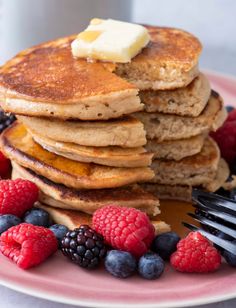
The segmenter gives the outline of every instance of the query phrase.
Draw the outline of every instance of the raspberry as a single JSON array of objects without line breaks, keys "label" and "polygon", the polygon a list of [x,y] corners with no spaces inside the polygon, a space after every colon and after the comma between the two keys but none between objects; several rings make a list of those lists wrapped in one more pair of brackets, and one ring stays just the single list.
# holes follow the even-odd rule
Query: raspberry
[{"label": "raspberry", "polygon": [[215,132],[211,132],[211,136],[217,143],[219,147],[221,152],[221,156],[231,165],[233,164],[236,158],[236,110],[234,110],[229,113],[227,118],[224,124]]},{"label": "raspberry", "polygon": [[0,152],[0,177],[3,178],[7,177],[9,175],[11,164],[10,165],[10,160],[6,158],[2,152]]},{"label": "raspberry", "polygon": [[99,233],[103,235],[106,242],[114,248],[120,250],[127,251],[137,257],[142,256],[148,250],[155,235],[154,228],[146,214],[136,209],[132,208],[128,208],[109,205],[95,211],[93,218],[93,228]]},{"label": "raspberry", "polygon": [[236,119],[236,109],[235,109],[231,111],[230,111],[227,118],[227,121],[235,121]]},{"label": "raspberry", "polygon": [[215,271],[217,269],[218,269],[221,263],[221,258],[220,254],[215,247],[213,247],[209,241],[198,232],[191,232],[186,238],[181,240],[177,245],[177,251],[172,254],[170,261],[172,266],[177,270],[181,272],[188,272],[203,273]]},{"label": "raspberry", "polygon": [[36,226],[29,224],[24,223],[12,227],[3,233],[0,237],[0,251],[7,257],[14,261],[20,268],[25,269],[35,266],[41,263],[57,250],[58,246],[57,240],[52,231],[43,227]]},{"label": "raspberry", "polygon": [[19,179],[14,180],[4,180],[0,181],[0,214],[12,214],[17,216],[21,218],[28,209],[32,208],[33,204],[37,201],[38,197],[38,190],[37,186],[33,183],[27,180]]}]

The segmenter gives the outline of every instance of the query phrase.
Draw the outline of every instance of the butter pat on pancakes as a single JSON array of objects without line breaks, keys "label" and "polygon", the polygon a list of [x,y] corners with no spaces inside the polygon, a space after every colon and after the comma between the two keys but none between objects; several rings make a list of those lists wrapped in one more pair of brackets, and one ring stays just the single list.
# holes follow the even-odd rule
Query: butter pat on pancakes
[{"label": "butter pat on pancakes", "polygon": [[138,54],[148,43],[150,39],[147,29],[140,25],[108,19],[106,20],[94,18],[90,22],[90,24],[85,31],[81,32],[71,44],[73,57],[85,58],[88,60],[98,60],[121,63],[125,63],[130,62],[132,58]]}]

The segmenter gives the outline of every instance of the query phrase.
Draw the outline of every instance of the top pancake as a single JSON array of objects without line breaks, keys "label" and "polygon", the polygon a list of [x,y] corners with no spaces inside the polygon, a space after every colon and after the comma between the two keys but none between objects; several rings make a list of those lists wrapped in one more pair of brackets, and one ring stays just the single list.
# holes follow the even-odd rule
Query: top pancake
[{"label": "top pancake", "polygon": [[142,106],[138,97],[138,89],[126,81],[111,72],[114,67],[112,63],[89,63],[83,59],[73,59],[70,45],[75,36],[70,36],[36,46],[20,53],[11,60],[6,63],[0,70],[0,96],[3,102],[3,107],[6,111],[10,111],[15,113],[39,116],[53,116],[64,119],[69,118],[75,118],[86,120],[115,118],[125,114],[131,113],[137,110],[141,110]]},{"label": "top pancake", "polygon": [[115,72],[137,86],[140,90],[151,89],[158,90],[171,89],[183,87],[190,83],[199,73],[197,67],[198,61],[202,48],[201,44],[198,39],[189,33],[179,29],[163,27],[146,26],[150,34],[151,40],[146,48],[144,48],[140,54],[133,58],[131,62],[118,64]]},{"label": "top pancake", "polygon": [[[201,44],[195,37],[188,33],[174,28],[152,27],[147,27],[151,37],[151,41],[147,47],[129,63],[123,64],[116,64],[100,62],[90,63],[83,59],[73,59],[70,45],[75,36],[70,36],[39,45],[22,52],[4,65],[0,70],[0,98],[5,111],[23,115],[56,117],[62,119],[70,119],[93,120],[114,118],[141,110],[143,106],[137,96],[138,91],[137,87],[143,89],[165,89],[185,86],[191,82],[198,74],[197,64],[199,55],[201,51]],[[127,79],[130,83],[121,78]]]}]

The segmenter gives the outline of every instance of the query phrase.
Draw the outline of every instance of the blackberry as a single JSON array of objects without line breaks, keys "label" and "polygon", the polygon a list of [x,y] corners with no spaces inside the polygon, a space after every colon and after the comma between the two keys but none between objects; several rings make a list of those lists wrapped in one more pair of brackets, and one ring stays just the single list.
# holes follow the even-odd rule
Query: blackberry
[{"label": "blackberry", "polygon": [[6,114],[0,107],[0,133],[14,122],[16,119],[14,115],[10,113],[11,114]]},{"label": "blackberry", "polygon": [[80,227],[66,233],[64,237],[61,242],[61,250],[63,254],[71,260],[71,261],[84,268],[94,268],[98,266],[102,258],[104,258],[106,254],[106,248],[103,237],[95,231],[86,225],[81,225]]}]

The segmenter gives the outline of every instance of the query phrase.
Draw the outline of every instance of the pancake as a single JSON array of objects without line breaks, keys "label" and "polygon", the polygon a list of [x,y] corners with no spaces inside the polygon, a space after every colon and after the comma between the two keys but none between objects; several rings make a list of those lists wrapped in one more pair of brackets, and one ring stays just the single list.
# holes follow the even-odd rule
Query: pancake
[{"label": "pancake", "polygon": [[[1,105],[5,111],[23,115],[54,117],[61,119],[102,120],[120,117],[124,114],[128,114],[142,110],[143,106],[138,97],[138,89],[167,89],[187,86],[198,74],[197,62],[202,48],[200,42],[192,35],[184,31],[172,28],[156,27],[147,26],[151,39],[147,47],[129,63],[123,64],[118,64],[98,62],[90,63],[83,59],[74,59],[71,52],[71,42],[75,39],[75,35],[62,38],[35,46],[20,53],[4,65],[0,70],[0,93]],[[129,83],[122,78],[128,79]]]},{"label": "pancake", "polygon": [[37,174],[31,170],[23,167],[12,161],[13,168],[12,175],[12,179],[21,178],[29,180],[35,183],[40,190],[39,199],[40,202],[45,203],[53,207],[74,210],[78,210],[90,214],[105,205],[110,204],[129,207],[133,207],[143,211],[150,215],[154,216],[160,213],[158,199],[151,194],[142,189],[141,187],[136,184],[131,186],[110,189],[88,190],[76,190],[53,182],[44,177]]},{"label": "pancake", "polygon": [[167,161],[158,159],[153,161],[151,166],[155,173],[155,177],[149,182],[155,183],[171,185],[181,185],[196,186],[206,184],[212,181],[216,177],[216,173],[219,165],[220,155],[220,151],[216,143],[209,136],[205,141],[201,152],[193,156],[183,158],[183,159],[177,162],[173,160]]},{"label": "pancake", "polygon": [[149,153],[142,147],[134,148],[108,147],[90,147],[82,146],[72,143],[68,143],[56,141],[46,137],[43,137],[39,134],[35,132],[30,132],[33,137],[33,139],[45,149],[49,151],[64,157],[77,161],[81,162],[92,163],[109,166],[130,168],[137,167],[143,167],[151,165],[153,154]]},{"label": "pancake", "polygon": [[154,91],[152,90],[140,91],[139,95],[142,103],[144,103],[146,112],[160,112],[170,114],[174,114],[182,116],[189,116],[196,117],[202,112],[206,105],[210,97],[211,91],[209,82],[204,74],[200,73],[188,86],[171,90]]},{"label": "pancake", "polygon": [[211,131],[216,131],[224,122],[226,120],[227,114],[226,110],[223,104],[223,101],[219,94],[212,90],[211,96],[209,100],[207,105],[201,114],[197,117],[186,117],[175,115],[166,114],[160,113],[154,113],[140,112],[135,114],[136,118],[143,122],[146,133],[147,139],[157,139],[159,142],[165,140],[173,140],[184,139]]},{"label": "pancake", "polygon": [[170,185],[154,183],[146,183],[141,186],[147,191],[148,191],[159,198],[161,200],[178,200],[186,202],[191,202],[192,198],[192,186],[184,185]]},{"label": "pancake", "polygon": [[[154,183],[156,184],[150,183],[146,183],[141,186],[147,191],[148,191],[156,196],[160,199],[168,199],[179,200],[189,202],[191,202],[192,196],[192,186],[184,185],[170,185],[162,184]],[[202,188],[208,191],[213,192],[217,191],[220,187],[224,187],[228,178],[230,174],[230,171],[228,166],[226,162],[222,159],[220,159],[220,160],[216,176],[213,180],[206,184],[204,184]],[[234,188],[236,187],[236,183],[234,183]]]},{"label": "pancake", "polygon": [[[212,182],[206,183],[202,185],[204,189],[205,189],[208,191],[213,192],[217,191],[220,187],[224,187],[230,175],[230,170],[228,165],[225,160],[221,158],[219,164],[216,176]],[[232,188],[235,188],[235,182],[234,185]]]},{"label": "pancake", "polygon": [[133,83],[141,90],[146,89],[162,90],[167,89],[173,89],[183,87],[189,84],[199,73],[197,65],[202,48],[201,44],[197,38],[190,34],[182,30],[173,28],[161,27],[147,26],[151,39],[150,43],[144,48],[140,54],[133,58],[131,62],[123,64],[118,64],[115,73]]},{"label": "pancake", "polygon": [[54,119],[36,117],[18,116],[19,120],[24,123],[27,128],[36,133],[40,132],[42,136],[50,138],[57,141],[70,142],[81,145],[86,146],[104,147],[109,146],[134,147],[143,146],[146,142],[145,131],[142,123],[138,120],[132,117],[128,117],[109,121],[96,121],[92,122],[82,121],[62,121]]},{"label": "pancake", "polygon": [[138,89],[126,81],[111,72],[114,68],[113,64],[97,62],[95,63],[89,63],[83,59],[74,59],[71,52],[71,43],[76,36],[70,36],[38,45],[21,52],[3,66],[0,70],[0,96],[2,108],[6,111],[24,115],[54,117],[62,119],[101,120],[120,117],[125,114],[129,114],[143,109],[143,107],[138,96]]},{"label": "pancake", "polygon": [[23,166],[32,170],[41,175],[46,177],[54,182],[63,184],[69,187],[73,187],[79,189],[89,189],[112,188],[139,182],[150,180],[153,176],[153,171],[149,168],[145,167],[135,168],[118,168],[86,163],[80,163],[63,157],[47,151],[35,142],[32,137],[27,131],[23,125],[16,122],[13,125],[4,131],[0,138],[1,149],[7,157]]},{"label": "pancake", "polygon": [[[45,204],[39,203],[38,202],[35,206],[43,209],[47,211],[50,215],[54,222],[58,224],[62,224],[66,226],[71,230],[72,230],[79,227],[80,225],[84,224],[92,226],[92,216],[81,212],[68,210],[59,209],[51,207]],[[163,221],[161,221],[157,216],[156,220],[151,220],[151,223],[154,225],[155,229],[155,233],[158,234],[164,233],[170,231],[170,226]]]},{"label": "pancake", "polygon": [[195,155],[195,154],[199,153],[202,149],[206,135],[202,134],[203,135],[199,135],[185,139],[173,140],[168,141],[163,141],[159,142],[158,140],[154,139],[149,139],[145,147],[148,151],[153,153],[154,154],[153,159],[157,159],[172,160],[178,161],[186,157]]}]

